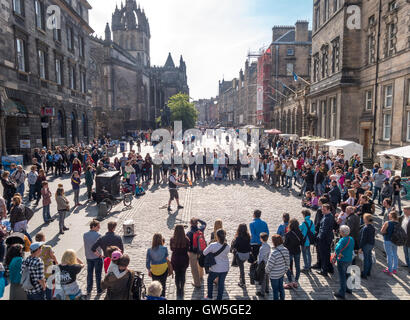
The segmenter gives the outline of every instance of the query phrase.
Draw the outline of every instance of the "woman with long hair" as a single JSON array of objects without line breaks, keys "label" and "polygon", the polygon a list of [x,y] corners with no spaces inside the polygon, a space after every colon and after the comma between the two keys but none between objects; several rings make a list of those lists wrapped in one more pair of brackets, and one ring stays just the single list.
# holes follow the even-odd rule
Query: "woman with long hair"
[{"label": "woman with long hair", "polygon": [[211,232],[211,236],[210,243],[218,241],[216,239],[216,233],[219,229],[223,229],[223,223],[221,219],[217,219],[214,224],[214,229],[212,233]]},{"label": "woman with long hair", "polygon": [[189,238],[185,234],[183,225],[177,225],[175,228],[173,237],[170,240],[170,247],[172,252],[171,263],[173,268],[175,272],[175,282],[177,289],[177,299],[183,299],[184,294],[184,290],[186,275],[186,271],[189,265],[189,260],[188,251],[190,244]]},{"label": "woman with long hair", "polygon": [[234,240],[232,241],[231,248],[234,254],[234,260],[235,258],[240,270],[240,282],[237,284],[241,287],[245,287],[245,280],[244,263],[249,259],[251,250],[251,237],[248,231],[247,224],[239,224]]},{"label": "woman with long hair", "polygon": [[14,244],[8,249],[5,260],[5,266],[8,271],[9,275],[10,287],[10,293],[9,300],[27,300],[27,296],[21,285],[21,269],[24,253],[22,244]]},{"label": "woman with long hair", "polygon": [[161,234],[157,233],[153,235],[152,246],[147,250],[146,261],[146,267],[148,270],[148,274],[152,279],[154,281],[159,281],[162,285],[163,289],[161,295],[163,297],[165,297],[166,287],[166,281],[169,274],[172,270],[169,270],[168,249],[164,246],[165,240]]},{"label": "woman with long hair", "polygon": [[78,285],[76,277],[81,271],[84,266],[84,264],[77,256],[74,250],[69,249],[64,252],[62,257],[60,265],[58,265],[59,270],[56,277],[56,288],[59,288],[58,284],[61,286],[61,290],[54,294],[62,300],[79,300],[82,296],[81,290]]},{"label": "woman with long hair", "polygon": [[64,234],[64,231],[66,231],[70,229],[65,226],[65,217],[67,212],[70,208],[69,203],[67,199],[64,194],[64,189],[61,187],[59,187],[56,192],[55,198],[56,198],[58,214],[59,214],[59,224],[60,234]]},{"label": "woman with long hair", "polygon": [[[297,219],[294,218],[289,221],[288,231],[285,235],[284,243],[284,247],[288,249],[289,253],[290,263],[290,267],[287,271],[288,284],[283,287],[286,289],[298,288],[298,282],[300,275],[300,266],[301,246],[304,245],[303,240],[303,235],[300,230],[299,223]],[[295,264],[296,274],[295,278],[293,278],[293,261]]]}]

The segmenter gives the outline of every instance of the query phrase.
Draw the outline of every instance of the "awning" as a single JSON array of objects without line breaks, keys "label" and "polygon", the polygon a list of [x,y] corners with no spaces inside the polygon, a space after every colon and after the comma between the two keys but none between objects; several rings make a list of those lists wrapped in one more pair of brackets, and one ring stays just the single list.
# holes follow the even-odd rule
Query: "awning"
[{"label": "awning", "polygon": [[6,116],[27,116],[27,109],[24,104],[17,100],[13,99],[6,99],[6,100],[3,106],[3,109]]},{"label": "awning", "polygon": [[396,148],[392,149],[383,151],[378,153],[377,155],[380,156],[392,156],[406,158],[410,158],[410,146],[404,146],[406,147]]}]

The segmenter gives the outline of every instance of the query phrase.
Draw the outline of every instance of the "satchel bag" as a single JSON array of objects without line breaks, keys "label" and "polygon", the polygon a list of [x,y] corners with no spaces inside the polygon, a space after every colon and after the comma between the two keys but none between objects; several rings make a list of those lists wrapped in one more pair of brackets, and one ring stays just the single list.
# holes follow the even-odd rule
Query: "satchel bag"
[{"label": "satchel bag", "polygon": [[174,273],[173,267],[170,261],[167,259],[168,269],[168,276],[173,276],[173,272]]},{"label": "satchel bag", "polygon": [[[203,255],[203,253],[202,252],[198,261],[200,263],[200,266],[208,269],[216,264],[215,257],[222,253],[225,249],[227,245],[228,244],[224,244],[217,252],[213,253],[208,253],[207,255]],[[201,265],[202,262],[203,265]],[[200,257],[202,256],[203,258]]]},{"label": "satchel bag", "polygon": [[337,261],[337,258],[341,258],[343,257],[342,252],[349,246],[350,240],[351,238],[349,237],[348,241],[344,248],[340,251],[339,255],[336,254],[336,252],[333,252],[330,258],[330,261],[332,265],[335,265]]}]

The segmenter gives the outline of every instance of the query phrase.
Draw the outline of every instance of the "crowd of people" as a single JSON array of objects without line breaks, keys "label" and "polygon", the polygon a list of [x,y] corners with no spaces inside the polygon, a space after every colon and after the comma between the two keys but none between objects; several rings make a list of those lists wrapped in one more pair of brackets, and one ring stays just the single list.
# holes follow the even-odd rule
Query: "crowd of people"
[{"label": "crowd of people", "polygon": [[[229,243],[221,220],[216,220],[208,242],[205,238],[206,222],[196,218],[191,218],[189,231],[185,233],[183,225],[177,225],[167,248],[165,238],[159,233],[155,234],[146,254],[146,270],[152,281],[147,291],[148,299],[155,300],[165,299],[167,278],[174,274],[178,299],[184,299],[186,272],[190,266],[194,288],[202,288],[204,273],[208,274],[206,299],[213,299],[213,285],[217,285],[217,299],[222,300],[226,277],[231,267],[239,267],[239,287],[246,287],[245,264],[249,263],[249,276],[251,284],[259,284],[257,295],[264,298],[272,289],[274,299],[285,299],[285,289],[291,290],[299,288],[300,273],[309,273],[316,268],[319,275],[326,277],[337,269],[340,287],[335,297],[342,299],[353,290],[347,286],[348,266],[358,264],[358,258],[363,262],[360,278],[370,280],[373,271],[375,238],[378,232],[383,236],[387,267],[384,271],[389,276],[396,274],[398,269],[397,248],[403,247],[407,268],[409,268],[410,232],[409,227],[410,207],[401,207],[401,178],[375,164],[372,169],[365,169],[358,154],[346,160],[343,154],[333,156],[295,141],[267,138],[262,139],[259,146],[260,154],[255,158],[246,150],[236,150],[238,162],[231,165],[228,154],[220,150],[198,149],[190,154],[196,161],[178,164],[178,150],[174,156],[159,154],[141,156],[141,142],[150,143],[150,131],[136,137],[137,150],[133,151],[134,141],[130,142],[131,151],[111,161],[108,155],[109,141],[96,141],[90,146],[57,147],[55,151],[35,150],[30,171],[27,175],[20,165],[1,173],[4,199],[0,197],[0,215],[3,220],[9,216],[12,231],[23,234],[30,245],[14,244],[6,249],[4,242],[7,231],[1,227],[0,278],[11,283],[10,299],[82,299],[90,295],[95,277],[97,294],[107,290],[106,299],[127,300],[135,296],[137,273],[128,268],[131,257],[125,253],[121,237],[115,234],[116,223],[108,222],[108,232],[103,236],[99,233],[100,223],[94,219],[90,224],[90,231],[83,235],[87,269],[87,291],[84,295],[75,278],[86,265],[78,258],[73,250],[66,250],[59,264],[50,246],[45,245],[44,234],[38,233],[33,242],[26,226],[32,215],[28,206],[23,205],[26,180],[29,186],[27,202],[42,200],[44,222],[49,223],[53,219],[50,214],[51,193],[47,179],[50,169],[52,175],[70,174],[75,206],[81,206],[79,199],[80,185],[84,174],[88,199],[91,200],[95,176],[108,171],[120,171],[123,178],[122,185],[129,188],[137,196],[142,196],[151,180],[154,185],[168,182],[170,193],[169,212],[172,200],[177,200],[178,209],[183,208],[176,189],[188,182],[250,179],[275,189],[289,190],[298,184],[303,209],[298,217],[283,213],[283,222],[272,236],[266,222],[261,219],[261,211],[255,209],[252,222],[238,226],[235,236]],[[70,205],[60,183],[55,194],[61,235],[68,229],[63,222]],[[376,205],[380,206],[383,223],[379,231],[374,226]],[[316,247],[317,263],[312,266],[312,247]],[[26,269],[31,276],[31,287],[25,281]],[[61,278],[53,283],[47,279],[52,276]],[[244,169],[254,168],[251,174],[244,174]],[[52,273],[48,267],[58,265]],[[23,252],[30,252],[25,260]],[[102,268],[106,276],[102,280]],[[301,269],[301,255],[304,265]]]}]

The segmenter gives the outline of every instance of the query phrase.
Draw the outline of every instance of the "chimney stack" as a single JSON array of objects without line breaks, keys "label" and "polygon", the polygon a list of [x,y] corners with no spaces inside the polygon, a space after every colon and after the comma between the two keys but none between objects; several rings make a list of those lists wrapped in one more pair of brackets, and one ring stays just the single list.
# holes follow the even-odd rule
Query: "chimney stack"
[{"label": "chimney stack", "polygon": [[298,42],[308,42],[309,38],[309,31],[308,29],[309,23],[308,21],[298,20],[295,25],[296,30],[295,31],[295,41]]}]

